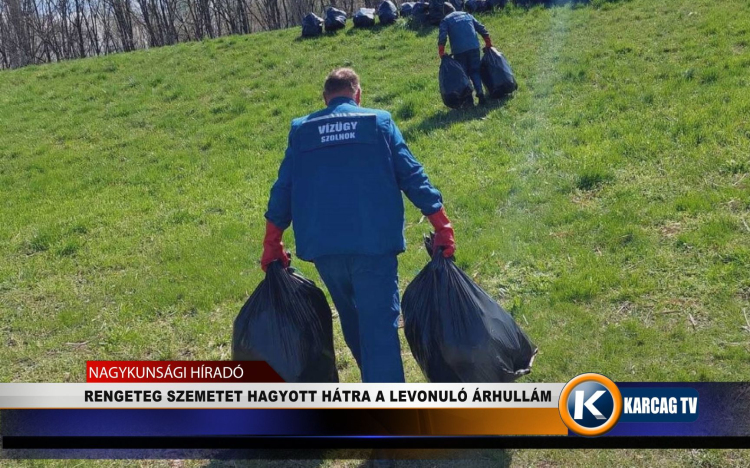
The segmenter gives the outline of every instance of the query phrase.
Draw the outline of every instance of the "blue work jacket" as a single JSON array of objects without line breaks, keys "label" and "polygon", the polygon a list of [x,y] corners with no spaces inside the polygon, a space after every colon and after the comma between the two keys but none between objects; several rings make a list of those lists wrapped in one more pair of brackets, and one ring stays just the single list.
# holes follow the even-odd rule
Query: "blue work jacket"
[{"label": "blue work jacket", "polygon": [[479,48],[479,42],[477,37],[477,33],[484,37],[488,35],[487,29],[470,14],[462,11],[456,11],[446,16],[441,22],[439,28],[438,45],[445,45],[448,38],[450,41],[451,54],[456,54]]},{"label": "blue work jacket", "polygon": [[440,192],[431,185],[421,165],[410,152],[399,130],[388,112],[360,107],[350,98],[340,97],[331,100],[327,108],[292,121],[286,153],[271,191],[266,218],[282,230],[293,224],[298,258],[310,261],[324,255],[347,254],[377,255],[403,252],[405,248],[404,229],[404,207],[401,191],[427,216],[437,212],[443,206]]}]

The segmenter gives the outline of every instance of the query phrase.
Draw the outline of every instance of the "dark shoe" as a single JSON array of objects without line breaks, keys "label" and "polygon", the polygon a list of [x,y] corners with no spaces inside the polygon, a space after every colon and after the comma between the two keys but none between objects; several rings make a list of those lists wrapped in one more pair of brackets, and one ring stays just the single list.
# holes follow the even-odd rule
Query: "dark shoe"
[{"label": "dark shoe", "polygon": [[487,104],[487,99],[485,95],[479,95],[478,98],[479,105],[483,106]]}]

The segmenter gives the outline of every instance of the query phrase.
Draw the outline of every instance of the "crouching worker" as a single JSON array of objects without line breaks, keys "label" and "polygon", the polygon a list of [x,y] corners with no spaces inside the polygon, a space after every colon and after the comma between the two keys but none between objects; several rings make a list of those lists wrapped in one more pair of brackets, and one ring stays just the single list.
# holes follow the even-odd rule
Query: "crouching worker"
[{"label": "crouching worker", "polygon": [[263,270],[276,259],[288,266],[289,260],[282,243],[282,232],[293,223],[298,258],[314,263],[332,298],[339,315],[345,339],[361,371],[363,382],[405,382],[397,330],[400,307],[397,272],[397,255],[405,250],[403,192],[429,219],[436,233],[436,242],[446,256],[451,256],[455,249],[453,228],[444,210],[440,192],[431,185],[421,165],[410,152],[399,130],[388,112],[359,107],[362,92],[357,74],[347,67],[331,71],[325,82],[323,96],[327,108],[292,121],[286,153],[271,191],[266,217],[267,226],[261,263]]},{"label": "crouching worker", "polygon": [[438,48],[438,55],[442,58],[445,53],[445,43],[449,39],[453,58],[460,63],[471,80],[473,84],[479,103],[483,105],[486,101],[483,89],[480,73],[480,49],[477,32],[483,37],[486,47],[492,47],[491,37],[485,27],[470,14],[462,11],[456,11],[452,4],[445,2],[444,7],[444,18],[439,25]]}]

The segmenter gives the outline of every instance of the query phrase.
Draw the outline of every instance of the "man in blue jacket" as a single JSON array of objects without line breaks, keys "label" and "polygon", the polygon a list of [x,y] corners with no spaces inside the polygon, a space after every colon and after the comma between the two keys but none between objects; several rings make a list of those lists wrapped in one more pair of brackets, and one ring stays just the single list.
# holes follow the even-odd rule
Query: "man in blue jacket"
[{"label": "man in blue jacket", "polygon": [[397,271],[397,255],[405,250],[403,193],[428,217],[436,233],[435,243],[449,258],[455,250],[453,228],[445,213],[440,192],[431,185],[421,165],[411,153],[390,114],[384,111],[359,107],[361,92],[358,75],[351,69],[341,68],[330,73],[325,82],[323,97],[327,108],[292,121],[286,153],[271,191],[266,217],[267,225],[261,264],[264,270],[272,261],[280,260],[286,267],[290,261],[282,242],[282,233],[293,222],[298,258],[314,263],[329,291],[339,314],[345,339],[361,371],[363,382],[404,382],[404,376],[397,330],[400,310]]},{"label": "man in blue jacket", "polygon": [[480,104],[485,104],[486,100],[483,89],[480,73],[480,57],[479,42],[477,38],[477,32],[483,37],[486,47],[492,47],[491,37],[485,27],[470,14],[462,11],[458,11],[449,3],[444,3],[444,18],[439,25],[438,48],[439,55],[441,59],[445,53],[446,40],[450,39],[451,51],[454,59],[460,63],[473,83],[476,95]]}]

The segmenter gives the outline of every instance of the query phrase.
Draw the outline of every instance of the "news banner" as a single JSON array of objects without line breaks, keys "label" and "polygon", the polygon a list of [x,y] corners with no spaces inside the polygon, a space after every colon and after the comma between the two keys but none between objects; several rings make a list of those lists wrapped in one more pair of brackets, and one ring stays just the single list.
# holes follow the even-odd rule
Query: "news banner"
[{"label": "news banner", "polygon": [[190,361],[88,361],[85,383],[0,383],[0,433],[3,453],[23,454],[27,450],[150,449],[178,449],[442,448],[750,448],[750,383],[615,382],[597,373],[581,374],[564,383],[447,383],[392,384],[328,383],[286,383],[264,362]]}]

